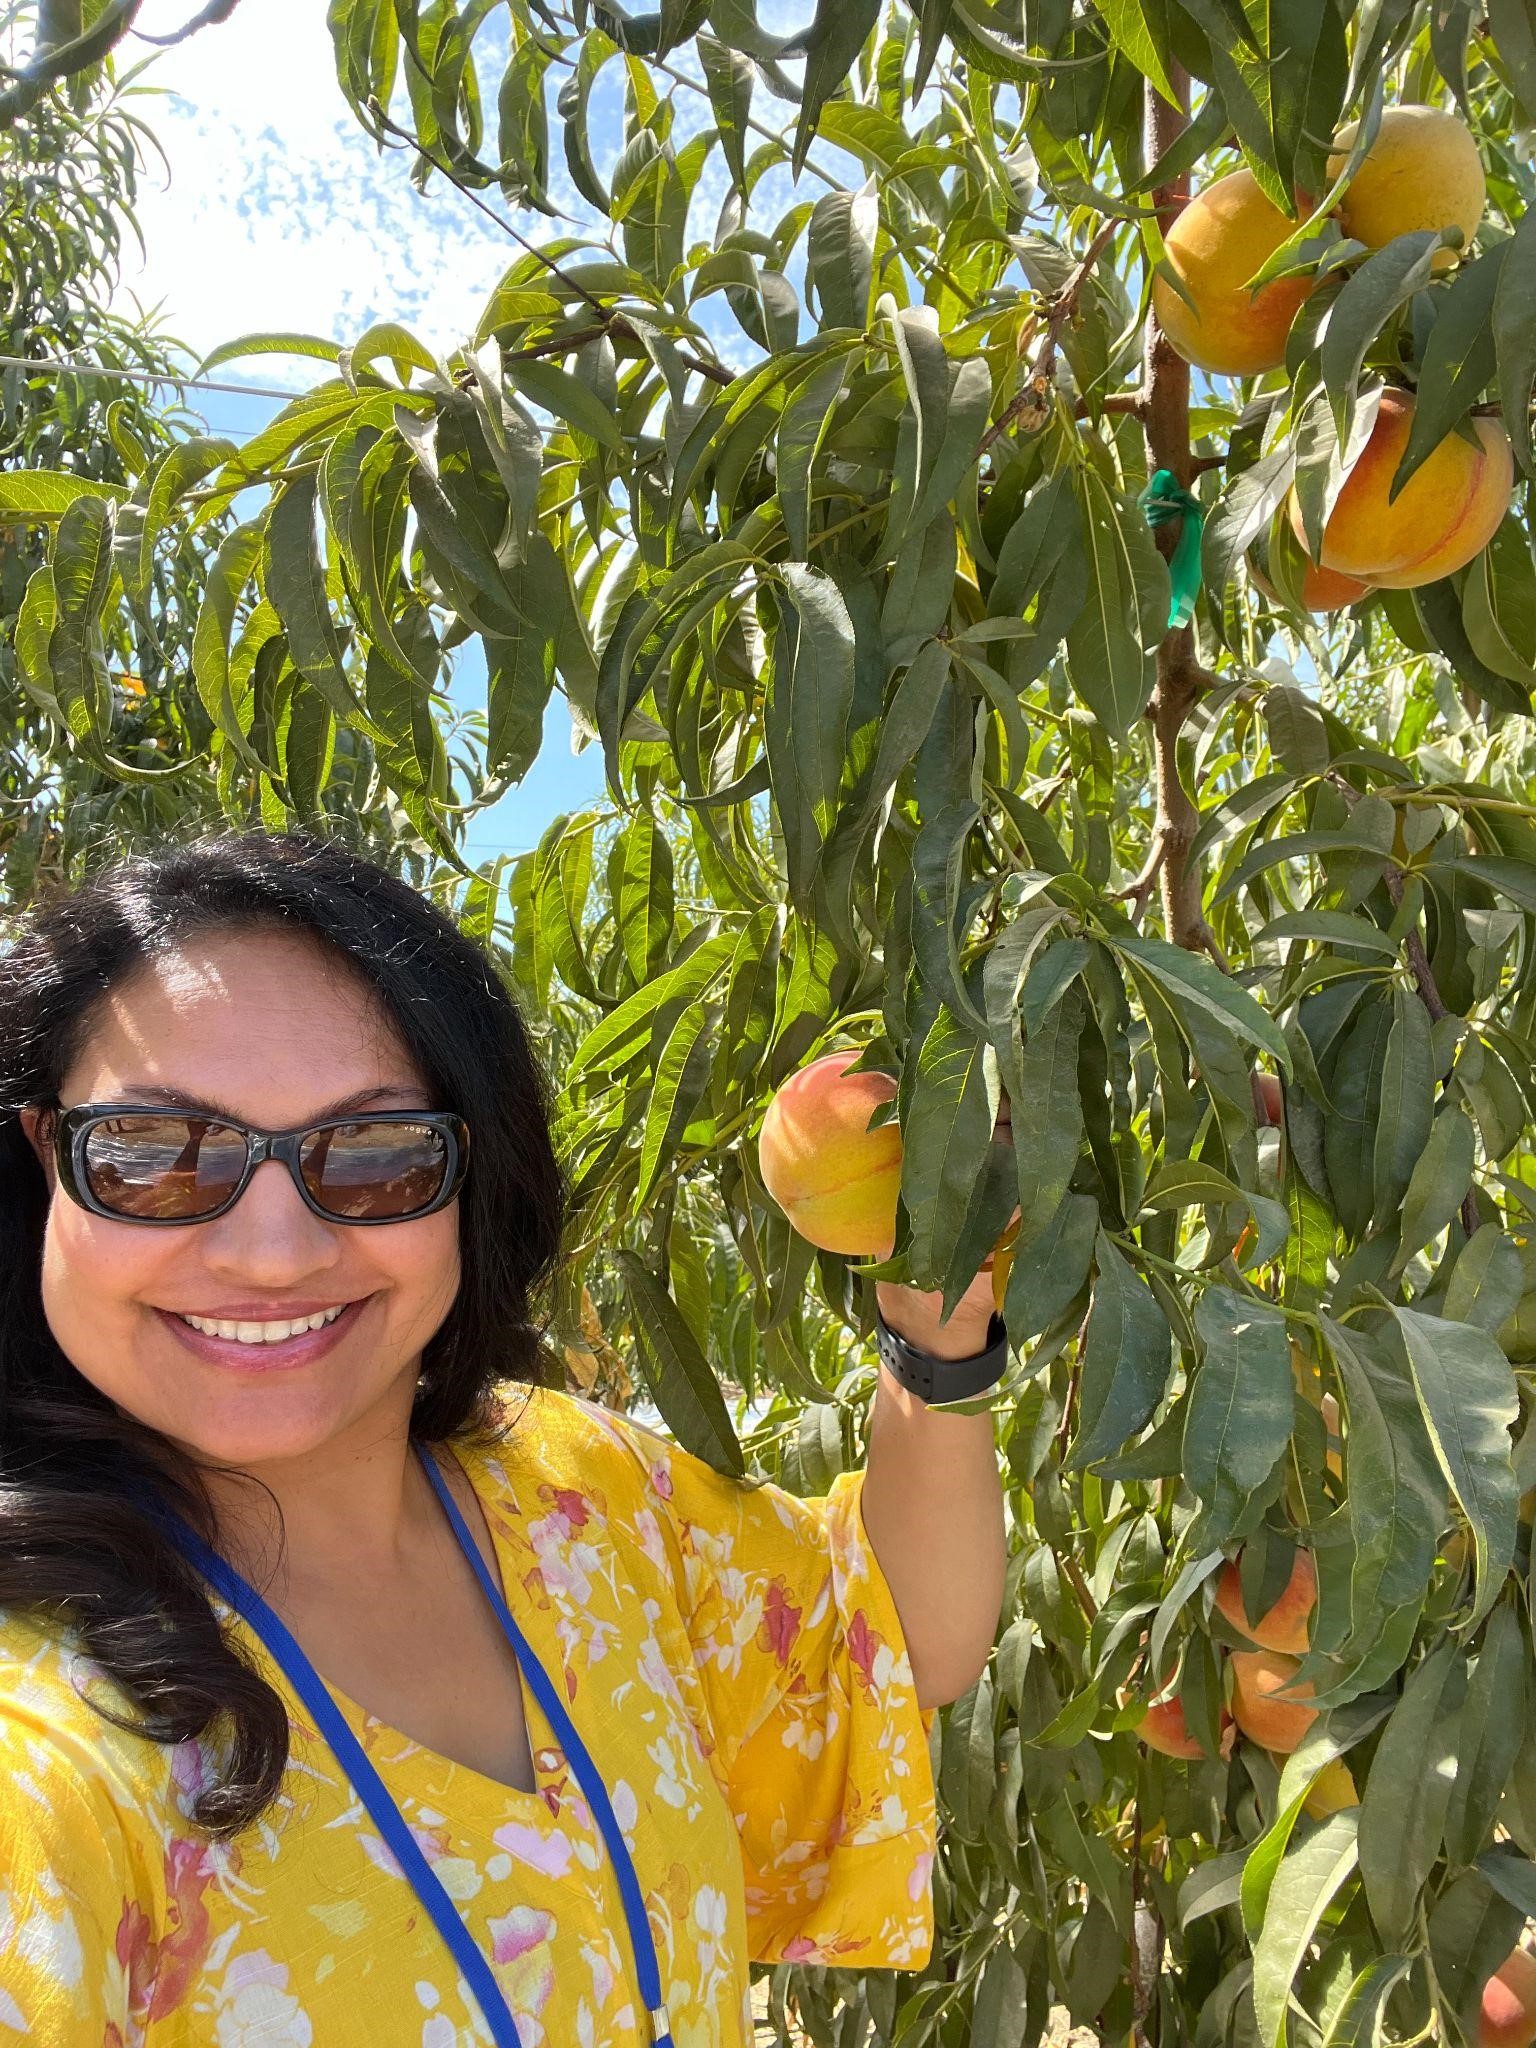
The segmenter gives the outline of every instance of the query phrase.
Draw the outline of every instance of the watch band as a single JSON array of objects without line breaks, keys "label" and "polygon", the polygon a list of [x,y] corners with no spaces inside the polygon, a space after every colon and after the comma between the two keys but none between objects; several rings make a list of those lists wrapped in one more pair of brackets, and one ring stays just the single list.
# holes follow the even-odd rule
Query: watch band
[{"label": "watch band", "polygon": [[1004,1375],[1008,1358],[1006,1326],[1002,1317],[994,1311],[989,1324],[987,1348],[971,1357],[953,1360],[934,1357],[892,1331],[877,1306],[875,1319],[877,1346],[880,1358],[899,1382],[925,1402],[962,1399],[990,1388]]}]

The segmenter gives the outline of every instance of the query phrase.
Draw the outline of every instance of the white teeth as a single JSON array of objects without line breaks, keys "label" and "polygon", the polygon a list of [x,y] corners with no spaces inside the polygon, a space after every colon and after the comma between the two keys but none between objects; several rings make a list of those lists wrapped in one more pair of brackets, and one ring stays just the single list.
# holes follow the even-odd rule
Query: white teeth
[{"label": "white teeth", "polygon": [[266,1322],[211,1320],[186,1315],[179,1318],[191,1327],[205,1333],[247,1344],[270,1344],[280,1342],[298,1334],[325,1326],[338,1318],[348,1304],[343,1304],[301,1319]]}]

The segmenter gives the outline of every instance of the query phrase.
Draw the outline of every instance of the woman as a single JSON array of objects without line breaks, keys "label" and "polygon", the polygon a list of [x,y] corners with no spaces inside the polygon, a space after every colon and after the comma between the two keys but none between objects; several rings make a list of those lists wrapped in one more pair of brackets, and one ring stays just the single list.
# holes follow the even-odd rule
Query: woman
[{"label": "woman", "polygon": [[[542,1384],[530,1303],[558,1257],[565,1195],[548,1132],[548,1098],[514,1005],[486,955],[413,890],[347,851],[303,834],[242,833],[133,857],[24,920],[0,966],[0,2036],[50,2048],[304,2048],[304,2043],[701,2048],[750,2040],[749,1958],[915,1967],[931,1948],[931,1711],[969,1686],[988,1656],[1002,1597],[1002,1498],[988,1416],[936,1415],[883,1368],[866,1475],[843,1475],[823,1502],[730,1481],[643,1428]],[[882,1314],[929,1359],[983,1350],[991,1288],[985,1272],[941,1329],[936,1296],[881,1282]]]}]

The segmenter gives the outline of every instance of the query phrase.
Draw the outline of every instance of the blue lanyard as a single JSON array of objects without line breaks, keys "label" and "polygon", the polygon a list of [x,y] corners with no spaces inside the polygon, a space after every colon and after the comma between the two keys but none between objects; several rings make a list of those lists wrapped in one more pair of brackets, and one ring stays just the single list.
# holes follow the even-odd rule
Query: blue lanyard
[{"label": "blue lanyard", "polygon": [[[522,2048],[516,2025],[487,1960],[417,1844],[398,1807],[310,1661],[278,1616],[238,1571],[206,1545],[182,1518],[157,1503],[155,1510],[191,1562],[264,1643],[299,1696],[444,1941],[485,2016],[496,2048]],[[650,2023],[653,2048],[674,2048],[661,1991],[658,1956],[636,1872],[603,1781],[556,1688],[511,1613],[433,1459],[419,1444],[416,1451],[459,1542],[498,1618],[533,1693],[557,1737],[597,1821],[614,1868],[628,1925],[641,1993]]]}]

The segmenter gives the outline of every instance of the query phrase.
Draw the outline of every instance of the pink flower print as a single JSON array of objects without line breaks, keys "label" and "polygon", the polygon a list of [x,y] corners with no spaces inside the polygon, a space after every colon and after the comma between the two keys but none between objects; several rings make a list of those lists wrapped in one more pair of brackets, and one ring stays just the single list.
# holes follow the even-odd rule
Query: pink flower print
[{"label": "pink flower print", "polygon": [[920,1904],[928,1892],[934,1856],[932,1851],[923,1851],[914,1860],[907,1883],[909,1898],[914,1904]]},{"label": "pink flower print", "polygon": [[665,1463],[658,1461],[650,1467],[650,1484],[659,1497],[665,1500],[672,1500],[674,1490],[669,1468]]},{"label": "pink flower print", "polygon": [[497,1845],[508,1852],[519,1862],[555,1879],[567,1876],[573,1855],[571,1842],[562,1831],[546,1836],[537,1829],[520,1822],[510,1822],[495,1830],[493,1838]]},{"label": "pink flower print", "polygon": [[800,1630],[802,1609],[791,1604],[784,1580],[780,1577],[771,1581],[768,1587],[758,1633],[759,1648],[772,1653],[781,1667],[787,1666],[790,1651]]},{"label": "pink flower print", "polygon": [[553,1492],[554,1503],[572,1529],[580,1529],[585,1527],[590,1518],[590,1509],[585,1499],[579,1492],[572,1489],[555,1488]]},{"label": "pink flower print", "polygon": [[[538,2021],[554,1991],[553,1942],[557,1922],[549,1913],[519,1904],[502,1918],[491,1918],[488,1924],[492,1940],[492,1960],[499,1968],[501,1986],[521,2028],[525,2021]],[[542,2026],[536,2038],[544,2039]]]},{"label": "pink flower print", "polygon": [[819,1952],[819,1945],[813,1938],[801,1935],[793,1937],[783,1945],[782,1958],[787,1962],[804,1962],[816,1957]]},{"label": "pink flower print", "polygon": [[870,1627],[865,1612],[861,1607],[854,1614],[845,1633],[850,1659],[859,1676],[861,1688],[867,1699],[873,1700],[877,1694],[874,1673],[875,1661],[885,1641],[878,1631]]},{"label": "pink flower print", "polygon": [[137,2021],[156,2021],[181,2007],[202,1967],[209,1943],[209,1920],[202,1896],[209,1880],[203,1845],[174,1838],[166,1851],[164,1874],[167,1898],[166,1931],[158,1941],[152,1935],[148,1918],[135,1902],[126,1902],[115,1935],[115,1953],[128,1978],[128,2009]]}]

